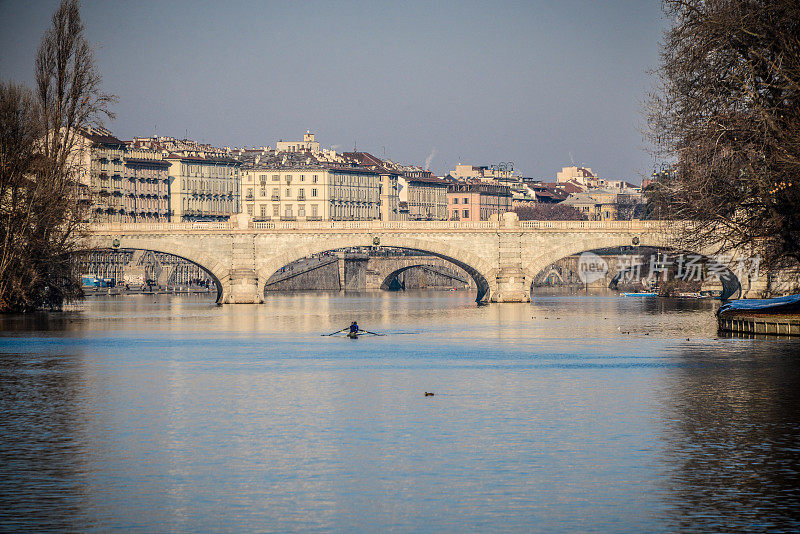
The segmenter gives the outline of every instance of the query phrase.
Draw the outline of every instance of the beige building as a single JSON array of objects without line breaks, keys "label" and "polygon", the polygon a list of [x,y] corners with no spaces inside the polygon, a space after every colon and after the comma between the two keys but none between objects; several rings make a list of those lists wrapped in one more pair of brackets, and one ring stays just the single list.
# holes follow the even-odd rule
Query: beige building
[{"label": "beige building", "polygon": [[76,165],[82,192],[81,196],[87,204],[89,220],[95,222],[170,222],[168,164],[159,150],[134,149],[127,143],[115,137],[105,128],[87,127],[78,134],[76,149]]},{"label": "beige building", "polygon": [[366,152],[346,152],[341,155],[361,166],[377,172],[380,179],[379,191],[380,201],[379,220],[388,221],[392,221],[401,220],[399,205],[399,187],[398,180],[401,175],[401,173],[386,166],[382,160]]},{"label": "beige building", "polygon": [[401,179],[406,188],[406,194],[409,220],[447,220],[448,214],[448,201],[447,197],[448,187],[448,182],[436,177],[406,177]]},{"label": "beige building", "polygon": [[380,177],[376,172],[363,168],[319,164],[301,165],[251,164],[242,169],[242,180],[244,213],[253,221],[304,220],[374,220],[380,218]]},{"label": "beige building", "polygon": [[469,181],[478,180],[486,182],[498,181],[499,182],[514,182],[518,181],[514,169],[503,164],[496,166],[477,166],[462,164],[457,164],[455,170],[449,172],[449,174],[458,180],[465,181]]},{"label": "beige building", "polygon": [[640,193],[625,194],[609,189],[592,189],[585,192],[573,193],[562,204],[571,206],[587,216],[590,221],[602,221],[628,219],[636,213],[636,207],[643,205],[643,199]]},{"label": "beige building", "polygon": [[558,183],[572,182],[587,188],[592,187],[597,187],[598,176],[589,168],[572,166],[570,167],[564,167],[561,171],[557,172],[556,181]]},{"label": "beige building", "polygon": [[303,141],[285,141],[281,140],[276,143],[276,152],[308,152],[312,154],[318,154],[320,151],[320,143],[315,141],[315,135],[308,130],[304,135]]},{"label": "beige building", "polygon": [[240,169],[241,163],[220,152],[188,151],[172,153],[164,158],[169,163],[170,205],[174,221],[216,220],[224,221],[241,211],[241,182]]}]

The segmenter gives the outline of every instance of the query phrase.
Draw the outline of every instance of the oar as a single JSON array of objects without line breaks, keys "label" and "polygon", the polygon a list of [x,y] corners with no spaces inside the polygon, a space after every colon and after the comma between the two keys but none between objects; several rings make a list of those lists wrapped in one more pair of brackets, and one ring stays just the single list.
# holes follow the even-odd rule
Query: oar
[{"label": "oar", "polygon": [[361,329],[357,332],[361,333],[362,332],[378,336],[383,336],[386,334],[375,333],[370,331],[362,330]]},{"label": "oar", "polygon": [[321,336],[332,336],[336,334],[340,333],[349,328],[349,326],[338,331],[328,334],[324,334]]}]

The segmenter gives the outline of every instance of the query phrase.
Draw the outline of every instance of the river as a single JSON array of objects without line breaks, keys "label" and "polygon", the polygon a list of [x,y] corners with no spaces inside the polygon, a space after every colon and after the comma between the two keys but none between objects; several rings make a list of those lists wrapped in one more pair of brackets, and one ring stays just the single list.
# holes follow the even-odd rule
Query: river
[{"label": "river", "polygon": [[[533,303],[476,306],[469,292],[377,292],[363,294],[303,293],[268,296],[266,304],[217,306],[202,296],[93,297],[62,312],[0,317],[0,531],[261,532],[314,531],[573,532],[712,532],[797,531],[800,524],[800,340],[717,338],[713,302],[536,293]],[[356,318],[363,329],[386,334],[352,339],[323,335],[346,326]]]}]

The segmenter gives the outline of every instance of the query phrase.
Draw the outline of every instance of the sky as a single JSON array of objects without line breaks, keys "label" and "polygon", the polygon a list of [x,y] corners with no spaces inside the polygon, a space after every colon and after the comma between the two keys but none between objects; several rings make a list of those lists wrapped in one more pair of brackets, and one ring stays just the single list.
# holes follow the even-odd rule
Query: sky
[{"label": "sky", "polygon": [[[161,135],[189,138],[219,146],[274,146],[277,140],[300,140],[307,129],[315,133],[322,147],[346,151],[356,149],[406,164],[426,166],[440,176],[460,164],[486,165],[511,162],[519,175],[554,181],[557,170],[572,164],[590,167],[602,177],[638,182],[654,168],[641,134],[643,101],[654,80],[647,72],[657,66],[659,41],[667,24],[657,0],[439,2],[389,1],[278,2],[178,0],[156,1],[83,0],[82,15],[106,91],[117,95],[116,120],[105,125],[118,137]],[[36,49],[58,3],[54,0],[0,0],[0,78],[32,84]]]}]

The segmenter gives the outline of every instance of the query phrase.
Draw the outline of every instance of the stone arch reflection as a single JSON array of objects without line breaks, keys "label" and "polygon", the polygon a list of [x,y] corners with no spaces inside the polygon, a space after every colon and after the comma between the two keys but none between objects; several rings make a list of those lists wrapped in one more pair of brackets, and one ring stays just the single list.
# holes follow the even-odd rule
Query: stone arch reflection
[{"label": "stone arch reflection", "polygon": [[215,292],[217,302],[221,301],[223,288],[222,283],[218,276],[205,266],[192,259],[167,251],[137,248],[114,249],[110,248],[96,248],[79,251],[75,256],[76,273],[83,278],[89,275],[99,278],[103,287],[107,287],[103,281],[112,280],[114,286],[127,289],[136,288],[161,289],[169,291],[204,287]]},{"label": "stone arch reflection", "polygon": [[722,263],[704,254],[661,246],[637,246],[625,245],[575,251],[559,258],[547,265],[538,267],[538,271],[532,275],[531,291],[538,287],[595,288],[608,288],[626,291],[643,291],[660,289],[660,294],[669,295],[683,292],[709,295],[726,300],[741,293],[741,284],[730,263]]}]

